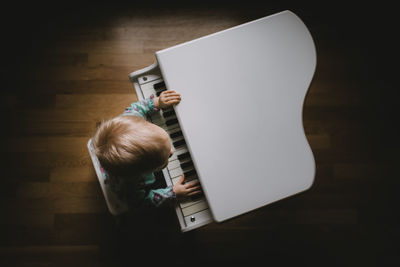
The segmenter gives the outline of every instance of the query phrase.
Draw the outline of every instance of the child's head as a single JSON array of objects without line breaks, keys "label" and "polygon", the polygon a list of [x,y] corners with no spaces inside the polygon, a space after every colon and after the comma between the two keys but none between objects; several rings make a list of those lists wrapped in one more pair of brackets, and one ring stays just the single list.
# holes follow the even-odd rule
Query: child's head
[{"label": "child's head", "polygon": [[119,116],[104,122],[98,128],[96,133],[93,138],[93,143],[96,154],[103,168],[111,174],[123,176],[129,175],[140,174],[157,170],[164,168],[168,162],[168,158],[172,153],[170,140],[168,135],[165,130],[151,123],[140,117],[134,116]]}]

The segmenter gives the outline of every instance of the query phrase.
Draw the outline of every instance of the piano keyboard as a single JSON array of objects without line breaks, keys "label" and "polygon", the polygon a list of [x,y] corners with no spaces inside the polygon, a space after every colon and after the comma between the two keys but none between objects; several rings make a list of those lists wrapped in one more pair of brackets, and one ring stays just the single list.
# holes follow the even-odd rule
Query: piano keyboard
[{"label": "piano keyboard", "polygon": [[[169,134],[174,154],[169,158],[169,162],[167,166],[163,171],[164,178],[169,186],[178,183],[183,173],[185,178],[184,183],[189,183],[198,181],[198,176],[185,140],[174,110],[172,107],[152,114],[148,117],[153,123],[163,128]],[[182,231],[186,231],[194,229],[209,223],[213,221],[211,213],[206,199],[204,195],[200,194],[182,202],[176,204],[175,208]],[[130,77],[134,85],[139,100],[149,98],[153,95],[158,96],[167,89],[157,66],[151,71],[134,75],[140,71],[132,73]]]}]

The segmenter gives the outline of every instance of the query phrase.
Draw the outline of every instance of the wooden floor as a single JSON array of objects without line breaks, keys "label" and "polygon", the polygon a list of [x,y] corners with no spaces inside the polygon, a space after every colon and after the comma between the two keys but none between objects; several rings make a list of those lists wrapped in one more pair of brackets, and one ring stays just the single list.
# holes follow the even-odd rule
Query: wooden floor
[{"label": "wooden floor", "polygon": [[[129,5],[63,6],[52,5],[50,12],[45,12],[42,6],[10,7],[10,16],[1,20],[3,26],[1,76],[2,80],[0,105],[3,128],[1,132],[1,158],[2,182],[0,198],[1,215],[0,226],[0,266],[132,266],[142,260],[149,265],[168,262],[187,266],[234,263],[257,263],[265,266],[303,264],[307,266],[385,266],[398,264],[400,230],[395,197],[399,187],[398,174],[394,169],[398,162],[398,138],[394,128],[399,120],[393,113],[396,107],[393,97],[395,70],[390,64],[396,55],[394,42],[388,38],[396,32],[391,27],[390,7],[363,6],[355,8],[325,5],[258,4],[251,2],[231,4],[225,0],[219,5],[191,4],[163,5],[155,7]],[[308,191],[220,224],[214,223],[189,233],[180,234],[174,213],[168,209],[149,215],[149,219],[126,218],[117,223],[108,212],[85,145],[100,121],[120,114],[126,106],[137,99],[127,74],[153,63],[155,51],[286,9],[290,9],[300,16],[309,28],[317,46],[318,66],[304,106],[304,128],[316,159],[317,171],[313,187]],[[388,16],[373,21],[374,13],[389,12]]]}]

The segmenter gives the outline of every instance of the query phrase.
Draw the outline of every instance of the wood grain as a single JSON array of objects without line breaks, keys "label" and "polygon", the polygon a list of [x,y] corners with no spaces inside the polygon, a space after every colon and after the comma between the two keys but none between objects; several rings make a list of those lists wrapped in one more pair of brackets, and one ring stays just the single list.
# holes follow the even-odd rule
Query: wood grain
[{"label": "wood grain", "polygon": [[[144,2],[121,6],[96,3],[96,7],[64,3],[63,11],[52,5],[49,13],[38,3],[22,9],[10,7],[9,12],[13,19],[1,18],[5,29],[2,51],[4,55],[1,74],[0,118],[3,123],[1,134],[1,167],[3,175],[0,193],[0,205],[3,215],[0,224],[0,266],[124,266],[136,264],[142,260],[148,264],[167,260],[176,265],[194,265],[259,264],[271,266],[394,266],[399,264],[396,244],[400,236],[396,197],[399,180],[394,168],[398,162],[398,138],[394,130],[398,119],[393,115],[397,105],[391,95],[397,89],[395,80],[397,68],[389,66],[397,51],[396,43],[389,39],[395,31],[391,29],[395,16],[390,16],[390,8],[379,4],[359,6],[319,4],[313,5],[248,1],[193,2],[191,6],[181,1],[157,4]],[[154,63],[156,51],[274,13],[290,9],[305,21],[316,44],[318,60],[315,75],[304,103],[303,116],[304,129],[316,160],[316,174],[314,184],[309,190],[220,224],[214,223],[185,234],[180,233],[175,213],[169,208],[152,211],[143,216],[115,218],[109,213],[86,147],[99,122],[121,114],[126,106],[138,99],[127,77],[130,73]],[[386,15],[377,20],[373,19],[380,13]]]}]

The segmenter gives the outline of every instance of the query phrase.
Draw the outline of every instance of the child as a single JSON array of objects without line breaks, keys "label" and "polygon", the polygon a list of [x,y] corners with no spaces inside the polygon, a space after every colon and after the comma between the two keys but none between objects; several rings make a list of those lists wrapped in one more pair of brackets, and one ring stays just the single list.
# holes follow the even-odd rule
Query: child
[{"label": "child", "polygon": [[159,97],[152,96],[148,99],[133,103],[125,109],[124,113],[117,117],[104,122],[99,127],[93,138],[93,143],[96,155],[102,167],[102,171],[110,187],[122,201],[126,202],[131,207],[153,206],[157,207],[176,198],[180,200],[200,193],[200,186],[196,183],[188,183],[184,184],[184,175],[176,185],[163,188],[156,188],[156,179],[153,172],[161,170],[167,166],[169,157],[175,152],[171,149],[171,142],[168,133],[160,127],[145,120],[145,116],[150,113],[169,107],[180,102],[182,96],[174,91],[168,90],[161,93]]}]

